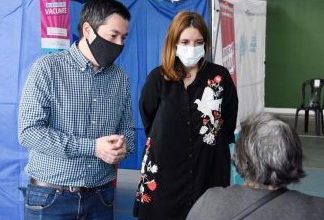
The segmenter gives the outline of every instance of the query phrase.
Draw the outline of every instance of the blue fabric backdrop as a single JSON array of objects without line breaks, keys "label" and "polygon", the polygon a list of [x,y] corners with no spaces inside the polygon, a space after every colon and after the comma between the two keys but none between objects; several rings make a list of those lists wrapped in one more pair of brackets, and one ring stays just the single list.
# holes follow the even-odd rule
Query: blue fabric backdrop
[{"label": "blue fabric backdrop", "polygon": [[[39,0],[7,0],[0,6],[0,43],[1,47],[0,60],[0,219],[23,219],[23,197],[18,187],[25,186],[27,182],[24,167],[27,161],[27,154],[24,148],[18,144],[17,135],[17,115],[20,96],[27,74],[34,60],[45,53],[40,47],[40,23]],[[136,152],[126,160],[120,164],[121,168],[139,169],[145,138],[138,110],[138,101],[141,88],[149,71],[160,63],[160,54],[166,30],[172,17],[179,11],[184,10],[198,11],[208,22],[208,0],[185,0],[173,3],[168,0],[121,0],[130,9],[132,16],[129,33],[125,48],[117,62],[125,69],[131,81],[136,129],[137,141]],[[72,31],[71,42],[77,39],[77,26],[79,15],[83,0],[75,1],[71,0],[71,27]]]}]

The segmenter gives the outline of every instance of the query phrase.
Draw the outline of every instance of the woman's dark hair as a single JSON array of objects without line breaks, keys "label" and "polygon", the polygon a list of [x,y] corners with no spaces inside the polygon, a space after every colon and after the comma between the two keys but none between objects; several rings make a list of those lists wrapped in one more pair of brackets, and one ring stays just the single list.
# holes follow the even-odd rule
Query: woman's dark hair
[{"label": "woman's dark hair", "polygon": [[125,19],[129,21],[131,17],[131,16],[127,8],[121,3],[117,1],[113,0],[90,0],[85,3],[82,9],[82,11],[80,17],[79,26],[78,24],[79,37],[82,38],[83,36],[82,29],[83,23],[88,22],[92,28],[96,31],[97,31],[100,25],[104,24],[106,18],[111,15],[115,13],[119,15]]},{"label": "woman's dark hair", "polygon": [[293,182],[298,182],[301,178],[305,176],[302,165],[303,156],[301,142],[298,135],[295,130],[277,116],[269,113],[259,113],[258,115],[250,117],[246,121],[242,123],[242,127],[239,140],[237,142],[235,152],[233,156],[233,160],[239,174],[246,180],[259,184],[279,187],[280,186],[284,186]]}]

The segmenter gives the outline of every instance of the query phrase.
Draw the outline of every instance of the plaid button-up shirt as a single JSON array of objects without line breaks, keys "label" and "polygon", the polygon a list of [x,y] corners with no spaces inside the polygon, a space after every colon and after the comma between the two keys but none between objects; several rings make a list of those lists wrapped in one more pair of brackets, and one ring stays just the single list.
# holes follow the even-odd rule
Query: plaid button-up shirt
[{"label": "plaid button-up shirt", "polygon": [[114,134],[121,134],[125,136],[129,154],[134,150],[134,128],[132,116],[130,86],[126,75],[118,66],[113,65],[108,68],[103,68],[95,72],[90,62],[82,54],[74,43],[69,50],[64,51],[39,58],[34,64],[29,75],[22,95],[19,112],[19,142],[29,150],[29,159],[26,170],[29,175],[41,181],[61,185],[95,187],[106,183],[116,178],[116,171],[114,165],[107,164],[95,156],[95,139],[99,137]]}]

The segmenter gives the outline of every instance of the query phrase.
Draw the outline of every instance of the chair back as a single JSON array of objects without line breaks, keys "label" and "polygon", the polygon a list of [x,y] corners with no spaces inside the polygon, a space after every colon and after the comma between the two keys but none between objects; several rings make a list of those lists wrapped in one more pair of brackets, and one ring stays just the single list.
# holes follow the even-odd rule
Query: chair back
[{"label": "chair back", "polygon": [[[323,95],[322,94],[322,90],[324,94],[324,89],[323,90],[324,84],[324,79],[311,79],[305,81],[302,86],[302,107],[305,108],[323,108],[324,104],[324,95]],[[323,96],[323,103],[321,103],[322,100],[321,96]]]}]

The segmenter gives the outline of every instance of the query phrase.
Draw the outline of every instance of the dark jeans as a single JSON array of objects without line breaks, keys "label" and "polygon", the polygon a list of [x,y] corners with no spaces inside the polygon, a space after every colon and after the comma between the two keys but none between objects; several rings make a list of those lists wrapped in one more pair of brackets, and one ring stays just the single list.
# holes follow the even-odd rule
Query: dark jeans
[{"label": "dark jeans", "polygon": [[113,220],[113,210],[114,188],[111,184],[107,184],[107,187],[100,188],[92,192],[70,192],[66,190],[60,190],[29,184],[26,190],[25,203],[25,220],[75,220],[79,219],[86,220]]}]

